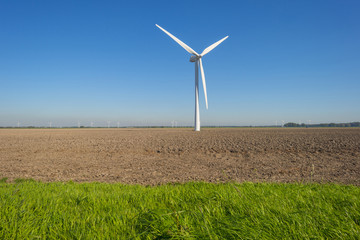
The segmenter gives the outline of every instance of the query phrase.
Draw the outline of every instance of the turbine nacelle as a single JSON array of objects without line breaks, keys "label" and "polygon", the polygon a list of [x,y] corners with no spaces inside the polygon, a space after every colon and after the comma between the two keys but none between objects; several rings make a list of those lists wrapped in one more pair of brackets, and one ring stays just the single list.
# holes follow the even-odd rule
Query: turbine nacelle
[{"label": "turbine nacelle", "polygon": [[198,56],[192,55],[194,56],[191,56],[189,61],[191,62],[195,62],[199,60],[201,57],[202,56]]}]

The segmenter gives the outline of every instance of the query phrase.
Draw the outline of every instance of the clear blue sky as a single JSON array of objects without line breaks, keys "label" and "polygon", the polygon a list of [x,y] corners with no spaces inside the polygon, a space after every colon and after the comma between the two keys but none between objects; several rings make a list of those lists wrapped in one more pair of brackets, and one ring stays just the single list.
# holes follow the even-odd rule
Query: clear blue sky
[{"label": "clear blue sky", "polygon": [[209,109],[205,108],[202,86],[200,94],[201,121],[203,125],[270,125],[282,122],[341,122],[360,121],[360,1],[316,0],[280,1],[104,1],[26,1],[0,1],[0,126],[16,126],[18,121],[23,125],[46,125],[51,121],[53,126],[60,126],[89,125],[91,121],[100,126],[105,126],[109,120],[115,126],[119,120],[120,125],[169,125],[173,119],[180,125],[192,125],[194,116],[194,64],[189,62],[190,54],[157,28],[154,24],[159,24],[198,52],[227,35],[228,39],[203,58],[208,93]]}]

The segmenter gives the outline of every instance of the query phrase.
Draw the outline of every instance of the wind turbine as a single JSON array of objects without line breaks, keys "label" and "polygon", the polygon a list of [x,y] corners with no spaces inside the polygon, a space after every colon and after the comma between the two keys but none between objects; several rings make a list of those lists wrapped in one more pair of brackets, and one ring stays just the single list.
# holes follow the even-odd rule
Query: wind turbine
[{"label": "wind turbine", "polygon": [[194,62],[195,64],[195,131],[200,131],[200,123],[199,102],[199,82],[198,77],[199,73],[199,68],[200,66],[200,70],[202,79],[202,84],[203,86],[206,105],[206,109],[208,109],[207,95],[205,77],[202,62],[202,57],[208,53],[226,39],[229,37],[227,36],[206,48],[201,54],[199,54],[180,40],[164,29],[158,25],[157,24],[155,25],[159,28],[174,40],[180,45],[188,52],[193,55],[190,58],[190,62]]}]

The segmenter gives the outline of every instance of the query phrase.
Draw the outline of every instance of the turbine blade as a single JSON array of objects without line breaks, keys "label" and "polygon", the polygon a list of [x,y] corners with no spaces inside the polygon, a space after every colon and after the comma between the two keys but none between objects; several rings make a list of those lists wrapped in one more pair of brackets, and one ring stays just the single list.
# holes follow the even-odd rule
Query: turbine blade
[{"label": "turbine blade", "polygon": [[213,44],[205,49],[200,55],[203,56],[210,52],[212,50],[222,42],[228,38],[228,36],[227,36],[222,39]]},{"label": "turbine blade", "polygon": [[158,25],[156,23],[156,26],[166,33],[169,36],[185,49],[187,51],[192,54],[197,55],[195,56],[199,56],[199,54],[195,52],[195,51],[180,40],[164,29]]},{"label": "turbine blade", "polygon": [[205,99],[206,105],[206,109],[208,109],[207,93],[206,86],[205,76],[204,72],[201,58],[199,59],[201,74],[202,80],[202,84],[203,86]]}]

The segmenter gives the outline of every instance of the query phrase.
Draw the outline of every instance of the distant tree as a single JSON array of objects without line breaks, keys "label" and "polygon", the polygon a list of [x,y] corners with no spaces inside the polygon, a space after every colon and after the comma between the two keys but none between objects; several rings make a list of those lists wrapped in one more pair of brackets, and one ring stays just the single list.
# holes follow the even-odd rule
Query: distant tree
[{"label": "distant tree", "polygon": [[360,127],[360,122],[352,122],[351,124],[350,122],[351,127]]},{"label": "distant tree", "polygon": [[284,124],[284,127],[299,127],[299,124],[291,122]]}]

